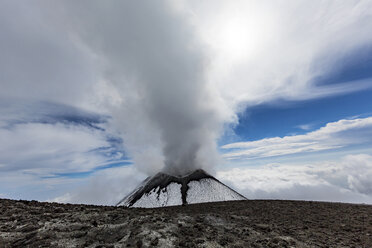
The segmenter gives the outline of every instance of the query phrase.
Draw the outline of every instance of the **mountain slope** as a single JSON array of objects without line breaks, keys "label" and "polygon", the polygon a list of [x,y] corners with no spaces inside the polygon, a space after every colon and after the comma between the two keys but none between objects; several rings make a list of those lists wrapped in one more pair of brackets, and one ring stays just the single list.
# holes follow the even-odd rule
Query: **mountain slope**
[{"label": "mountain slope", "polygon": [[180,205],[185,205],[193,203],[239,200],[246,200],[246,198],[222,183],[215,178],[204,171],[199,169],[186,176],[178,177],[163,173],[159,173],[152,177],[147,178],[140,186],[117,204],[118,206],[137,207],[142,207],[147,208]]}]

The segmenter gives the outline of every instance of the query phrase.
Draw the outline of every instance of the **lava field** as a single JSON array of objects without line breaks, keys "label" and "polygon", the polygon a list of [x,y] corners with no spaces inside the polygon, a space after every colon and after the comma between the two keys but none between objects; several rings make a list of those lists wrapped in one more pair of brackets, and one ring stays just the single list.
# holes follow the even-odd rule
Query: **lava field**
[{"label": "lava field", "polygon": [[120,207],[48,203],[32,201],[21,201],[0,199],[0,247],[372,247],[372,206],[351,204],[301,201],[265,200],[252,200],[197,204],[182,206],[151,209],[139,209]]}]

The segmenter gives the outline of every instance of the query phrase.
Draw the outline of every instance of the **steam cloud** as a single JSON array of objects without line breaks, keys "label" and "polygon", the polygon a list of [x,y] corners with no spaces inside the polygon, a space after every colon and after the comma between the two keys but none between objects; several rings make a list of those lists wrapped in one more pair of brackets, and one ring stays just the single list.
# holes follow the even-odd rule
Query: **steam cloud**
[{"label": "steam cloud", "polygon": [[122,105],[111,108],[117,126],[121,127],[126,147],[134,157],[136,164],[147,171],[155,172],[163,166],[166,171],[173,174],[183,174],[198,168],[207,168],[217,163],[216,141],[220,128],[220,123],[218,111],[215,106],[204,77],[206,63],[201,44],[195,37],[192,27],[184,21],[182,13],[175,13],[175,8],[164,2],[154,1],[123,1],[109,4],[96,1],[93,5],[91,1],[80,1],[78,7],[75,3],[64,10],[72,14],[71,24],[77,36],[93,53],[98,53],[99,57],[105,65],[105,82],[111,85],[119,93],[122,100]]}]

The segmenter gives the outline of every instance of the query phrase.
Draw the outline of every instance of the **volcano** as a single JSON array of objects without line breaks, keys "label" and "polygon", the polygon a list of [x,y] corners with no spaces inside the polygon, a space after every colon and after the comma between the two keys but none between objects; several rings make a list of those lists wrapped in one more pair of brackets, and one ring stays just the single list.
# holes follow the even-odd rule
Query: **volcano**
[{"label": "volcano", "polygon": [[240,200],[246,200],[246,198],[204,171],[204,170],[199,169],[187,175],[179,177],[160,172],[154,176],[146,179],[131,193],[119,202],[116,206],[121,206],[145,208],[163,207],[167,206],[184,205],[196,203],[225,201]]}]

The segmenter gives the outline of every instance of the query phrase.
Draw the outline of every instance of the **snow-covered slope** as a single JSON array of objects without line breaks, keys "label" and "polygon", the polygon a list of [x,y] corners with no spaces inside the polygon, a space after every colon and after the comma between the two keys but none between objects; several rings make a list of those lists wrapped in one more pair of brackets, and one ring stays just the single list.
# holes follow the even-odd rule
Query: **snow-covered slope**
[{"label": "snow-covered slope", "polygon": [[180,192],[181,192],[181,184],[175,183],[170,183],[166,188],[160,189],[160,187],[158,187],[154,189],[138,200],[131,206],[133,207],[162,207],[167,206],[182,205],[182,200]]},{"label": "snow-covered slope", "polygon": [[239,200],[243,200],[247,199],[202,170],[197,170],[190,174],[182,177],[173,176],[163,173],[159,173],[152,177],[147,178],[139,187],[117,204],[118,206],[137,207],[147,208],[180,205],[184,205],[194,203]]},{"label": "snow-covered slope", "polygon": [[189,188],[187,192],[187,203],[190,204],[194,203],[211,202],[225,201],[238,200],[244,200],[245,198],[241,195],[226,186],[218,181],[209,178],[205,178],[197,181],[191,181],[187,184]]}]

